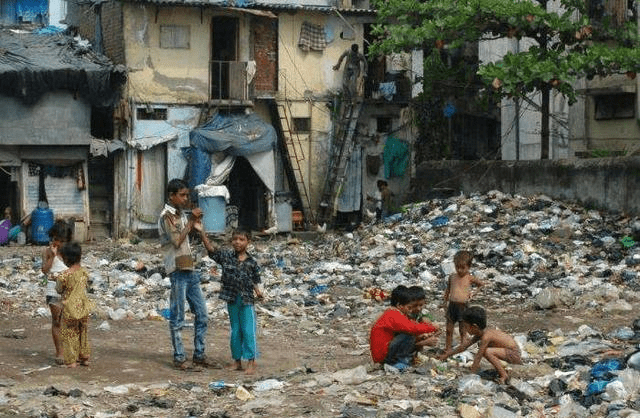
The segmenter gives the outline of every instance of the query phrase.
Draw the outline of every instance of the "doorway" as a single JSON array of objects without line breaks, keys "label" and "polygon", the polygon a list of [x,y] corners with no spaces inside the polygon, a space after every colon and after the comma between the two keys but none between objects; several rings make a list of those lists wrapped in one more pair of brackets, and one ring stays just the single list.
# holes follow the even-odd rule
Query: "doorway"
[{"label": "doorway", "polygon": [[[0,167],[0,190],[5,191],[0,194],[0,214],[4,215],[4,211],[7,207],[11,209],[11,224],[14,225],[19,222],[21,215],[18,201],[17,182],[13,181],[12,182],[11,167]],[[4,219],[2,216],[0,220]]]},{"label": "doorway", "polygon": [[250,163],[243,157],[237,157],[233,168],[227,181],[227,185],[230,195],[230,200],[229,204],[238,208],[238,227],[249,230],[260,231],[265,229],[266,223],[267,207],[265,197],[267,195],[268,189],[260,179],[253,169]]},{"label": "doorway", "polygon": [[230,99],[230,78],[232,75],[230,69],[237,60],[238,50],[238,34],[239,22],[237,18],[221,17],[212,17],[212,23],[211,79],[211,99],[215,100]]}]

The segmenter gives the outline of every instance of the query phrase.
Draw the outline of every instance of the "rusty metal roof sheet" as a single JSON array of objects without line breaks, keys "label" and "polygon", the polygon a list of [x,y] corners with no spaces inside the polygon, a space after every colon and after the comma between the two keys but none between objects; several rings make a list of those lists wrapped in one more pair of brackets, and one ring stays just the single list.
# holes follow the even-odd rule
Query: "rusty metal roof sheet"
[{"label": "rusty metal roof sheet", "polygon": [[344,8],[331,5],[326,2],[311,2],[303,3],[284,2],[280,3],[265,1],[244,1],[212,0],[123,0],[133,3],[148,3],[162,5],[189,6],[200,7],[206,6],[226,8],[232,8],[239,11],[243,9],[247,9],[247,11],[258,9],[274,11],[295,11],[299,10],[326,13],[332,13],[337,11],[343,14],[375,14],[375,10],[371,9],[357,8]]}]

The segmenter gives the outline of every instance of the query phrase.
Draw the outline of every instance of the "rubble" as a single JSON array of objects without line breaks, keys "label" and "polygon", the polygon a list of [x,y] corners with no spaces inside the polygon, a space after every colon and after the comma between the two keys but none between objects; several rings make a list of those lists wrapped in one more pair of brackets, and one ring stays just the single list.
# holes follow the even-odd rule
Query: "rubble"
[{"label": "rubble", "polygon": [[[442,417],[640,417],[640,320],[637,307],[640,300],[640,246],[640,220],[619,214],[599,212],[543,196],[528,197],[514,196],[496,192],[439,199],[407,205],[393,221],[364,225],[352,232],[328,232],[306,242],[294,237],[258,238],[252,243],[262,271],[265,300],[256,306],[260,321],[270,333],[293,326],[312,337],[332,333],[336,345],[348,347],[352,355],[361,360],[356,367],[316,371],[303,366],[275,376],[258,376],[254,382],[227,382],[212,378],[206,383],[163,382],[74,387],[68,380],[59,387],[36,387],[24,392],[17,392],[15,382],[0,379],[0,405],[29,417],[52,416],[97,417],[140,416],[229,417],[233,416]],[[399,284],[424,286],[428,294],[426,316],[442,325],[442,296],[448,274],[454,271],[452,257],[460,248],[475,252],[472,273],[489,283],[474,295],[473,302],[487,307],[490,324],[512,318],[512,332],[523,353],[524,365],[510,366],[511,383],[501,386],[485,362],[478,375],[467,372],[474,354],[468,351],[442,362],[435,359],[436,349],[420,354],[417,365],[404,372],[371,364],[367,345],[369,327],[386,306],[385,297]],[[91,320],[96,332],[110,332],[110,322],[129,320],[166,321],[170,284],[164,273],[157,242],[122,240],[98,250],[87,249],[82,264],[91,272],[91,295],[99,305]],[[42,305],[43,290],[39,254],[20,252],[20,247],[10,247],[0,255],[0,284],[2,302],[18,303],[23,314],[32,318],[50,315]],[[208,302],[210,322],[224,323],[226,311],[217,298],[219,268],[203,253],[197,264],[204,276],[202,287]],[[518,321],[523,312],[544,317],[560,310],[570,327],[545,329]],[[318,405],[300,414],[302,398],[320,397]],[[603,317],[600,328],[588,319]],[[615,322],[620,318],[630,318],[626,323]],[[607,317],[615,320],[603,327]]]}]

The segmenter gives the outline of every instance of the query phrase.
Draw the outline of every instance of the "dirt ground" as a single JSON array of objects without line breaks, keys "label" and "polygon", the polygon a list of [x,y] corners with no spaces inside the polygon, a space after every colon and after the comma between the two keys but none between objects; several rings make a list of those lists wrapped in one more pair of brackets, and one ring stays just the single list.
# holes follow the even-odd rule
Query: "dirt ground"
[{"label": "dirt ground", "polygon": [[[98,382],[105,385],[117,385],[132,383],[187,380],[201,382],[219,380],[248,382],[283,375],[298,367],[307,367],[317,371],[334,371],[370,362],[369,353],[364,348],[337,343],[335,335],[346,331],[340,322],[323,324],[334,330],[326,335],[303,332],[288,324],[280,327],[277,322],[265,320],[267,326],[259,331],[260,358],[257,373],[252,377],[233,371],[210,369],[202,373],[193,372],[187,373],[174,370],[171,364],[171,349],[167,322],[160,320],[133,320],[109,321],[110,330],[103,331],[96,328],[102,320],[91,320],[89,337],[92,349],[91,366],[71,370],[55,366],[53,360],[54,353],[48,318],[33,318],[17,313],[17,304],[3,299],[0,308],[0,353],[0,377],[13,379],[20,384],[41,386],[47,382],[53,385],[62,376],[71,376],[79,382]],[[516,307],[506,308],[494,307],[497,326],[515,333],[523,333],[537,329],[553,330],[560,327],[565,333],[585,324],[605,333],[623,326],[629,326],[638,315],[634,312],[623,315],[589,315],[585,317],[569,310],[523,311]],[[210,321],[207,339],[207,353],[211,359],[221,364],[229,362],[228,325],[222,318]],[[188,354],[192,346],[192,330],[186,328],[182,333]],[[441,312],[434,314],[436,322],[443,321]],[[361,349],[362,355],[353,355],[356,349]]]}]

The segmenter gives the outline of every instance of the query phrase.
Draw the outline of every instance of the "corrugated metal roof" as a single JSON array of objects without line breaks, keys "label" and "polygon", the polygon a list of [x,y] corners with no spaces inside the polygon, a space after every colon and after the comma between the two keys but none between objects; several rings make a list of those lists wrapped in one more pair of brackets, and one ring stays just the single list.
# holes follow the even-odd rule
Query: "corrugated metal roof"
[{"label": "corrugated metal roof", "polygon": [[88,43],[84,43],[62,33],[42,34],[28,31],[0,28],[0,93],[30,101],[36,101],[44,92],[56,90],[68,90],[76,92],[96,105],[107,103],[113,104],[118,95],[118,89],[126,79],[126,67],[116,66],[105,56],[94,52]]},{"label": "corrugated metal roof", "polygon": [[250,9],[258,9],[274,11],[295,11],[299,10],[326,13],[332,13],[337,11],[343,14],[375,14],[375,10],[371,9],[353,8],[341,8],[333,6],[329,4],[293,3],[279,3],[262,1],[240,2],[213,0],[123,0],[133,3],[147,3],[164,5],[187,6],[199,7],[206,6],[226,8],[234,8],[235,10]]}]

